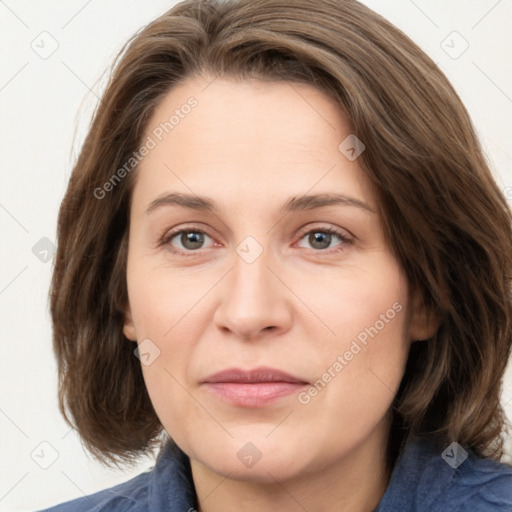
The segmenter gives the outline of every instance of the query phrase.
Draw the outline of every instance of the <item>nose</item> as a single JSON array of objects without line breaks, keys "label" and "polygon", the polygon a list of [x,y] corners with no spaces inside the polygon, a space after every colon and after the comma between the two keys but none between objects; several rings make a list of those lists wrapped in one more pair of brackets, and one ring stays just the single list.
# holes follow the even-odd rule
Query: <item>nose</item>
[{"label": "nose", "polygon": [[279,272],[264,252],[256,260],[249,263],[237,254],[234,257],[234,265],[224,281],[222,290],[219,290],[221,298],[214,315],[214,322],[217,327],[226,333],[231,333],[237,337],[246,340],[257,340],[270,334],[274,336],[285,332],[290,328],[292,320],[292,293],[278,276]]}]

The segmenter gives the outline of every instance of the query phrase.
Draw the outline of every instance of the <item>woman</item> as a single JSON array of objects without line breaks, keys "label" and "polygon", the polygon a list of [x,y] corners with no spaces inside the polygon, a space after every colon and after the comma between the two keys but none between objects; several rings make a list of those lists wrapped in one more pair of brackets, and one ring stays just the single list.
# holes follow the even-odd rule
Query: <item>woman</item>
[{"label": "woman", "polygon": [[178,510],[467,511],[509,510],[512,505],[512,467],[502,462],[505,417],[498,398],[512,340],[511,307],[512,244],[510,211],[488,168],[466,110],[441,71],[413,42],[388,22],[354,0],[229,2],[192,0],[181,3],[140,32],[122,52],[75,167],[61,208],[51,307],[60,377],[60,407],[92,453],[103,461],[131,460],[161,444],[155,468],[124,484],[49,510]]}]

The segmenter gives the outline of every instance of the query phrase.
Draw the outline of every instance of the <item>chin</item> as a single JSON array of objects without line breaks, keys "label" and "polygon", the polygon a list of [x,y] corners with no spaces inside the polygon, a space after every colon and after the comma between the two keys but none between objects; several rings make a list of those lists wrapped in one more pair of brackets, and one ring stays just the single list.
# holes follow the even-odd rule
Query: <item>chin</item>
[{"label": "chin", "polygon": [[[254,436],[255,442],[243,440],[239,438],[231,438],[222,443],[217,442],[209,446],[203,444],[196,449],[186,450],[190,457],[221,476],[240,481],[250,481],[256,483],[274,483],[293,478],[301,470],[296,466],[299,461],[305,466],[310,462],[302,451],[300,441],[294,443],[290,438],[286,444],[281,441],[272,442],[271,438],[265,439],[265,436]],[[269,434],[267,429],[265,435]]]},{"label": "chin", "polygon": [[264,484],[273,484],[294,478],[301,469],[294,466],[295,459],[291,460],[278,454],[274,454],[271,458],[267,456],[262,458],[252,466],[247,466],[239,461],[227,460],[212,460],[210,465],[210,460],[200,460],[199,462],[207,466],[213,471],[223,477],[229,477],[230,480],[243,481]]}]

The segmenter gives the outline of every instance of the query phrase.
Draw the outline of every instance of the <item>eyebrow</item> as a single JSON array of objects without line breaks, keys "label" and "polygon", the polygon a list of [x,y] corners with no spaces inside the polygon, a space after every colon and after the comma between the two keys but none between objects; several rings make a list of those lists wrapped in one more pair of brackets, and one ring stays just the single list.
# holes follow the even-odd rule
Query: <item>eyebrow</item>
[{"label": "eyebrow", "polygon": [[[327,206],[335,205],[356,207],[372,213],[376,213],[370,206],[363,201],[343,194],[331,193],[322,193],[324,194],[307,195],[296,197],[291,197],[283,206],[281,210],[284,213],[300,211],[306,211]],[[177,205],[199,211],[208,211],[217,214],[219,210],[214,200],[208,197],[179,193],[168,193],[157,198],[151,202],[146,210],[146,215],[164,206]]]}]

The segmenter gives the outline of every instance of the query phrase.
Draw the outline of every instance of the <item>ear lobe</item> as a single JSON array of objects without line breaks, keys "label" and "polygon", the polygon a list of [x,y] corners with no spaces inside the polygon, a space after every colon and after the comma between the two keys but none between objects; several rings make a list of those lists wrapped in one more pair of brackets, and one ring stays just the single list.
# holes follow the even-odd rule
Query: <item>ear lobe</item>
[{"label": "ear lobe", "polygon": [[409,336],[412,341],[416,341],[427,340],[435,335],[442,321],[435,315],[433,311],[428,310],[419,292],[415,291],[413,294],[411,304],[411,314],[409,328]]},{"label": "ear lobe", "polygon": [[125,307],[125,319],[123,327],[123,332],[126,338],[131,341],[135,342],[137,341],[135,325],[134,325],[131,313],[129,306]]}]

